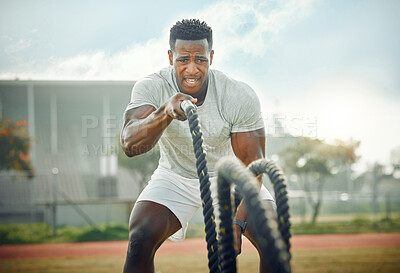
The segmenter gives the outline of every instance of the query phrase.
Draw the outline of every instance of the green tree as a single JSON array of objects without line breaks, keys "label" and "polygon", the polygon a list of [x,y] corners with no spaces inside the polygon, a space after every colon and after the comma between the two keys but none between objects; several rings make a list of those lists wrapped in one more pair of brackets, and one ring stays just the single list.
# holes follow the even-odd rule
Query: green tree
[{"label": "green tree", "polygon": [[0,119],[0,170],[14,170],[25,171],[30,179],[33,177],[33,169],[30,157],[29,152],[31,148],[29,135],[26,128],[27,126],[27,120],[19,120],[15,122],[8,118],[6,119]]},{"label": "green tree", "polygon": [[[346,142],[338,140],[333,144],[329,144],[322,140],[303,137],[299,137],[295,143],[282,150],[279,155],[283,162],[284,168],[289,172],[297,174],[301,185],[306,194],[308,203],[311,207],[313,212],[312,219],[312,223],[315,223],[319,214],[323,200],[323,190],[326,178],[346,169],[350,165],[354,163],[358,159],[355,152],[359,146],[360,142],[352,140]],[[316,198],[312,194],[313,190],[317,192]]]}]

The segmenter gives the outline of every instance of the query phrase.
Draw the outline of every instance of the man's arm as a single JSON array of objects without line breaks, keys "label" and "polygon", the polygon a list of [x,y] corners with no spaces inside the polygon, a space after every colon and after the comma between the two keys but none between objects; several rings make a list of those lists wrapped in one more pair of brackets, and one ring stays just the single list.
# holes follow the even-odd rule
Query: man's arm
[{"label": "man's arm", "polygon": [[255,160],[262,158],[264,158],[265,154],[265,132],[264,128],[253,131],[236,133],[232,133],[231,139],[232,145],[233,150],[237,158],[239,158],[246,166]]},{"label": "man's arm", "polygon": [[145,105],[126,111],[124,115],[124,125],[121,134],[121,146],[126,155],[130,157],[142,154],[152,149],[156,144],[160,138],[163,132],[174,119],[181,120],[185,120],[186,116],[180,107],[181,102],[184,100],[190,100],[195,104],[197,100],[188,95],[178,93],[172,97],[157,110],[152,105]]},{"label": "man's arm", "polygon": [[[233,133],[231,138],[233,150],[237,158],[239,158],[246,166],[255,160],[265,157],[265,132],[264,128],[253,131],[237,133]],[[245,222],[247,214],[242,201],[237,210],[236,218]],[[242,252],[241,251],[241,229],[239,225],[235,225],[235,229],[237,248],[238,253]],[[261,174],[258,178],[259,184],[259,189],[261,189],[262,181],[262,177]]]}]

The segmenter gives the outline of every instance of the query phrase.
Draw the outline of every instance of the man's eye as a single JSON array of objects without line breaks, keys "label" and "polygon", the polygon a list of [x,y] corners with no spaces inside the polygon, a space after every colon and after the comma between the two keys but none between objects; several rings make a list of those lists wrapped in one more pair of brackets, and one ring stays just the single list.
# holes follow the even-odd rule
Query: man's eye
[{"label": "man's eye", "polygon": [[187,62],[187,59],[179,59],[176,61],[183,63]]}]

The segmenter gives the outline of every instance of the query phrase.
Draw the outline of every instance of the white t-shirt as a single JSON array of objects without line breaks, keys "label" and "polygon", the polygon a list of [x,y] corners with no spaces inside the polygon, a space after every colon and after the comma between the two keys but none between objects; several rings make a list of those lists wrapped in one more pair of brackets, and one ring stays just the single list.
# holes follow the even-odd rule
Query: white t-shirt
[{"label": "white t-shirt", "polygon": [[[219,71],[210,69],[208,88],[205,100],[197,109],[200,127],[203,134],[203,148],[206,153],[207,166],[210,177],[216,176],[215,164],[222,157],[228,155],[234,156],[231,144],[231,133],[251,131],[263,128],[264,124],[262,119],[259,100],[253,89],[244,83],[232,79]],[[196,161],[188,121],[173,120],[163,133],[158,143],[160,147],[160,159],[158,168],[168,169],[186,178],[197,178]],[[171,66],[138,81],[133,88],[130,102],[125,111],[144,105],[151,105],[157,109],[179,91],[175,79],[175,69]]]}]

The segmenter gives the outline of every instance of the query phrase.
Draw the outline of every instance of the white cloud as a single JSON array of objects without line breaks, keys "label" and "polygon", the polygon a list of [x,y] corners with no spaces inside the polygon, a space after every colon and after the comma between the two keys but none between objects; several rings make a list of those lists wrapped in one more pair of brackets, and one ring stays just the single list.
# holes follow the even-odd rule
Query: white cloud
[{"label": "white cloud", "polygon": [[[263,56],[273,36],[287,26],[308,13],[311,8],[313,0],[263,1],[253,1],[221,1],[188,17],[196,17],[206,21],[213,28],[215,49],[218,54],[218,59],[221,64],[224,58],[228,58],[240,50],[252,56]],[[168,44],[168,28],[166,28],[162,37],[131,45],[125,50],[115,54],[108,54],[102,51],[84,53],[68,58],[52,58],[48,67],[42,69],[35,67],[29,70],[4,73],[0,74],[0,79],[17,77],[21,79],[63,79],[86,80],[133,80],[154,72],[168,64],[167,54]],[[30,46],[32,41],[21,40],[19,44],[9,48],[10,52],[15,52]]]},{"label": "white cloud", "polygon": [[87,54],[83,54],[64,60],[54,60],[54,62],[47,70],[47,74],[52,76],[63,75],[68,79],[101,80],[113,80],[118,79],[133,80],[154,72],[162,67],[167,65],[167,51],[163,39],[151,40],[144,44],[135,44],[126,50],[113,55],[109,55],[102,51],[95,52]]},{"label": "white cloud", "polygon": [[273,39],[275,35],[290,24],[309,13],[312,9],[313,0],[292,0],[290,1],[223,1],[218,3],[204,11],[196,13],[196,16],[204,18],[213,28],[215,39],[215,50],[224,57],[228,56],[236,52],[241,51],[254,56],[260,56],[264,55],[268,47],[269,42]]},{"label": "white cloud", "polygon": [[18,42],[11,44],[5,47],[4,52],[10,54],[18,52],[28,48],[32,46],[32,40],[30,39],[20,39]]},{"label": "white cloud", "polygon": [[134,80],[146,75],[154,72],[167,65],[167,51],[164,39],[154,39],[142,44],[135,44],[123,51],[113,54],[108,54],[103,51],[84,53],[68,58],[50,58],[48,67],[41,71],[30,70],[22,73],[6,73],[0,74],[0,78],[38,79],[43,80]]},{"label": "white cloud", "polygon": [[301,100],[297,97],[286,101],[285,107],[280,110],[289,116],[295,113],[302,117],[314,115],[317,119],[317,137],[329,140],[338,139],[347,140],[351,138],[361,141],[359,152],[362,156],[361,163],[378,161],[387,163],[391,150],[400,144],[400,130],[399,125],[400,109],[396,100],[391,100],[381,94],[381,83],[361,70],[342,69],[338,75],[334,70],[314,77],[314,81],[302,87],[307,92],[301,92]]},{"label": "white cloud", "polygon": [[6,35],[0,35],[0,39],[4,40],[11,41],[12,39],[10,36]]}]

